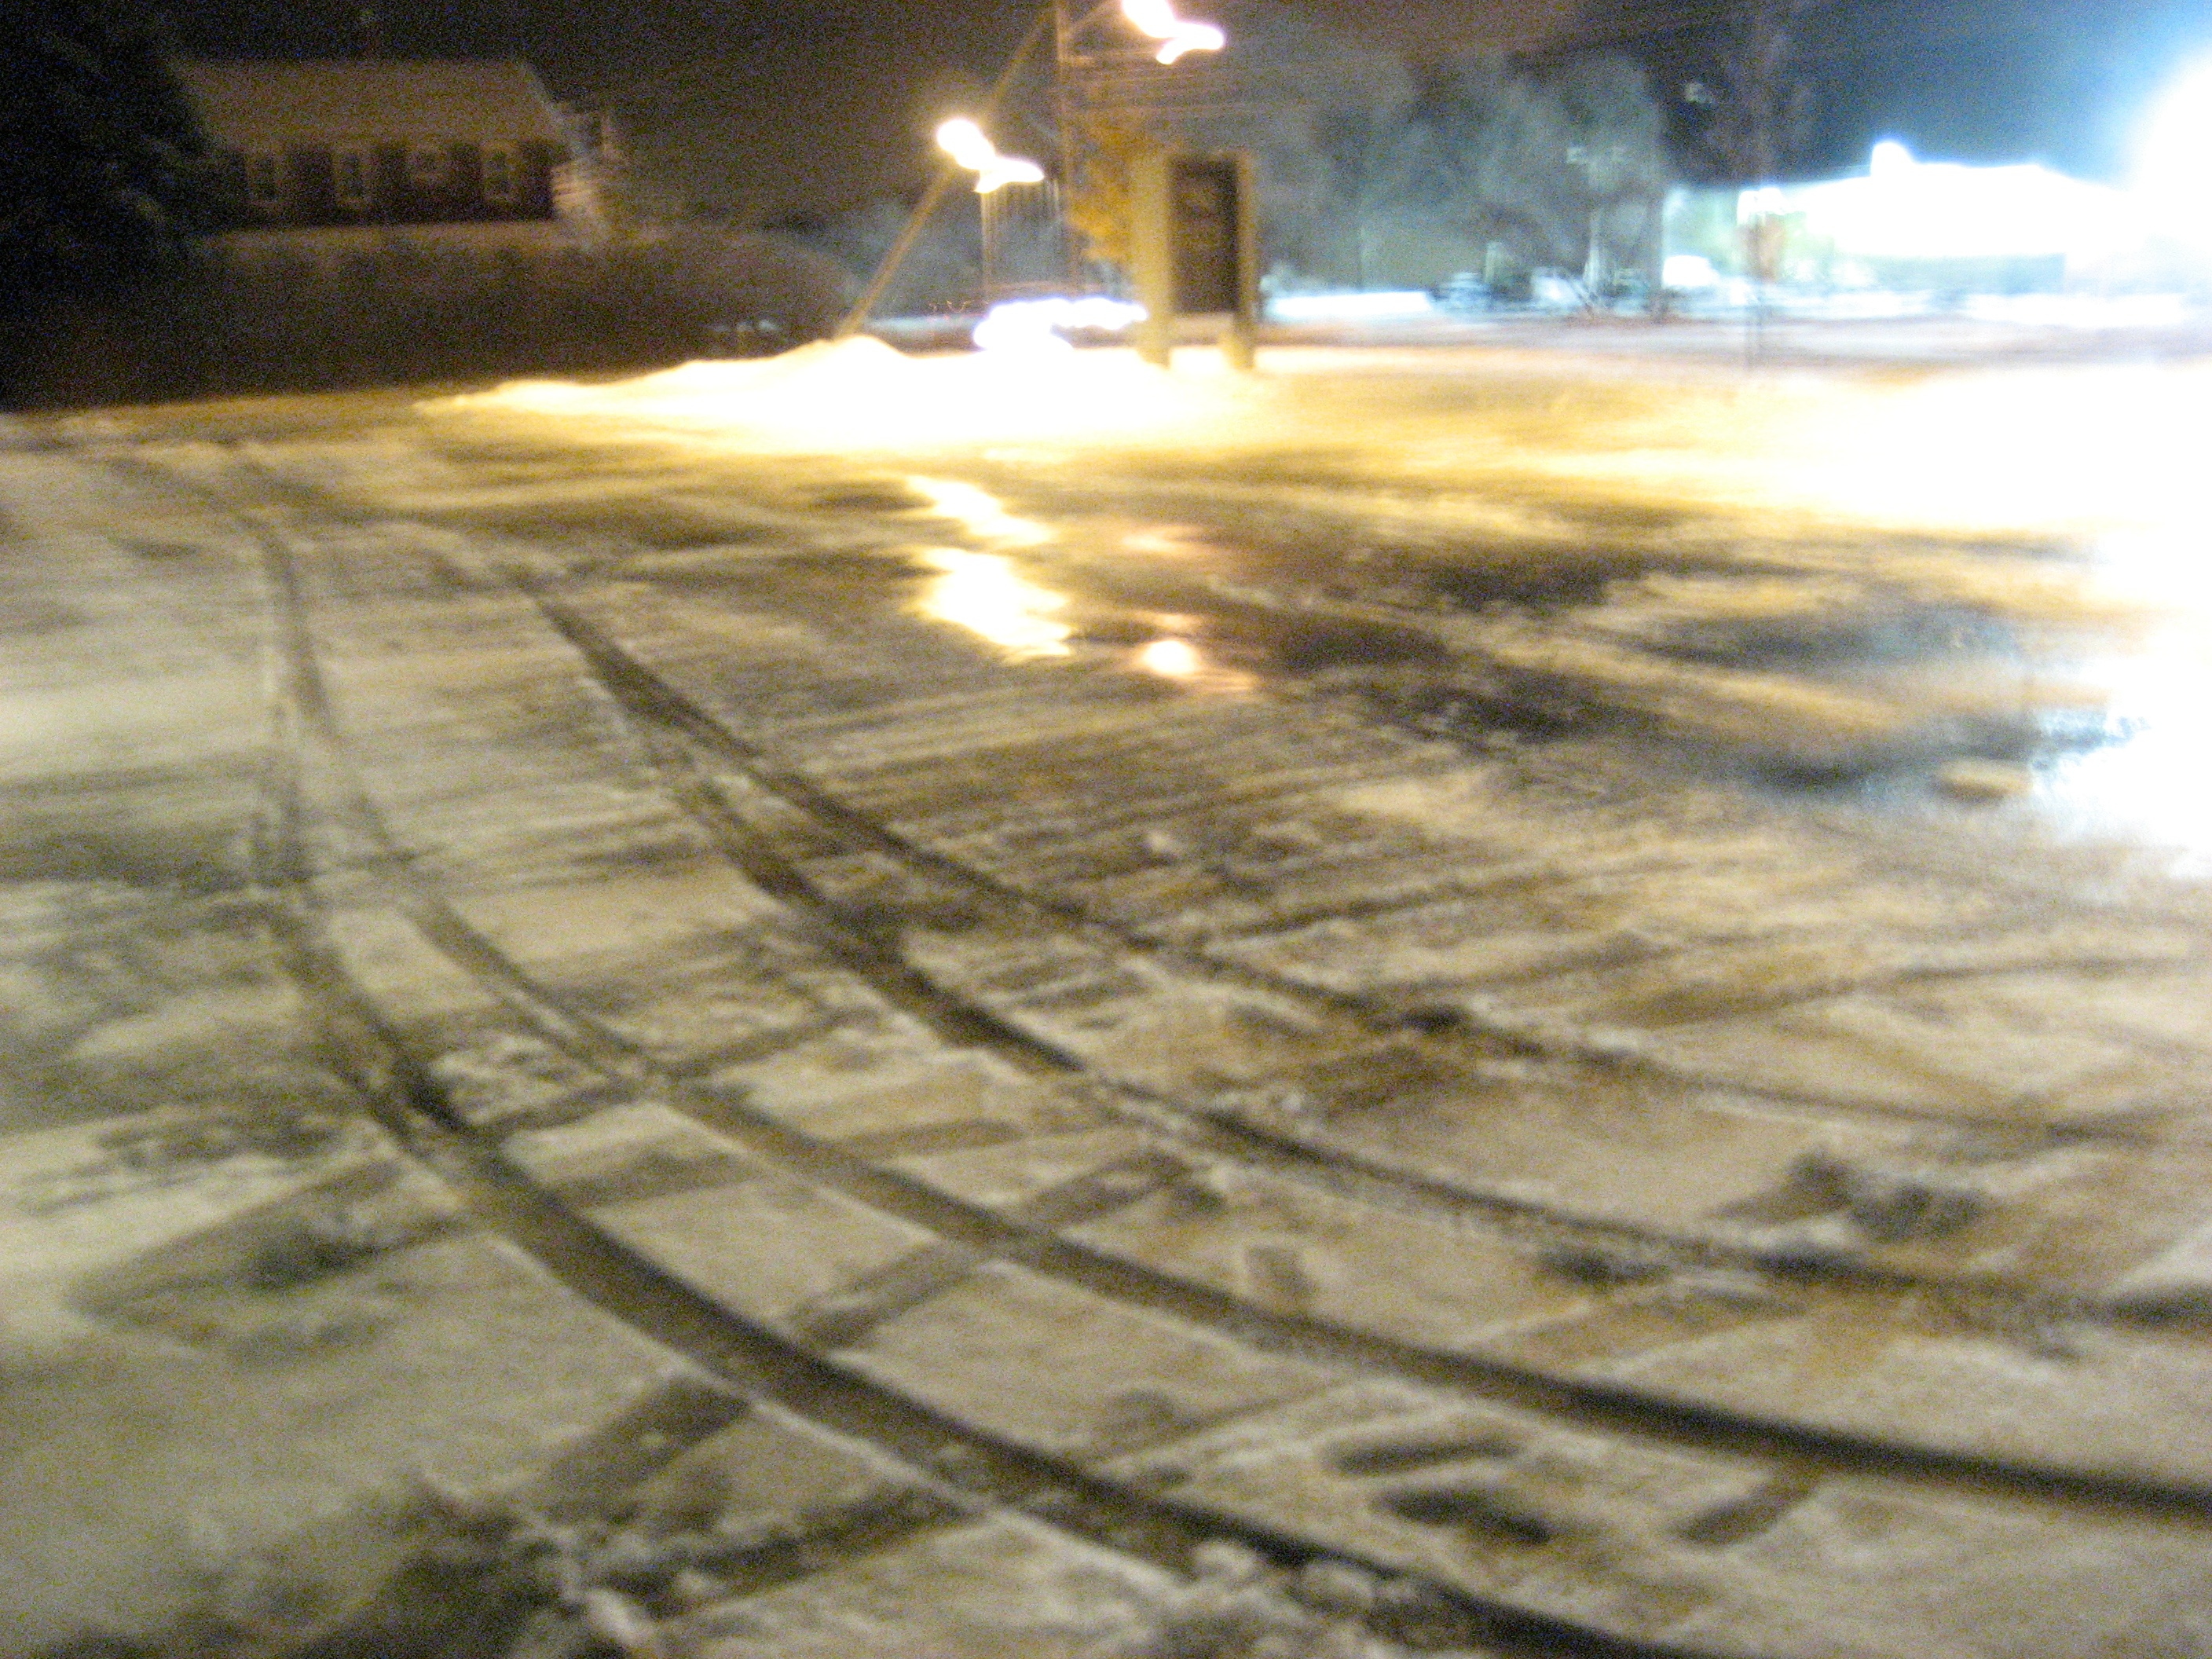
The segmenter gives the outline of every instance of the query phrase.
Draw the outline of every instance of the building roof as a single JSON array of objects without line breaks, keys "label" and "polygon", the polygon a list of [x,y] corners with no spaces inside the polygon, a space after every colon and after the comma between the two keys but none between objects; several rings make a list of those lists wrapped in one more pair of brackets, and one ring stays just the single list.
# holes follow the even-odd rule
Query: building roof
[{"label": "building roof", "polygon": [[187,59],[177,67],[216,142],[249,148],[291,143],[420,135],[456,141],[511,143],[535,137],[558,143],[563,138],[546,94],[528,65],[518,60],[482,59],[416,60],[357,58],[304,61]]}]

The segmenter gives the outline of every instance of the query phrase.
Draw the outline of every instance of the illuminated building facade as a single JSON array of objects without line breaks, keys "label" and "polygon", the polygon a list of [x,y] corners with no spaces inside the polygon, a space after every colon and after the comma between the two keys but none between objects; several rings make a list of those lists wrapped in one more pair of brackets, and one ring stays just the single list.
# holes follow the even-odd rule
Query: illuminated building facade
[{"label": "illuminated building facade", "polygon": [[2212,62],[2184,70],[2141,121],[2132,169],[2123,181],[2106,183],[2075,178],[2042,164],[1982,165],[1921,161],[1898,141],[1877,143],[1866,167],[1843,177],[1749,188],[1681,188],[1670,193],[1666,213],[1666,283],[1689,289],[1753,280],[1810,291],[1914,291],[1965,295],[2150,291],[2202,294],[2212,289]]}]

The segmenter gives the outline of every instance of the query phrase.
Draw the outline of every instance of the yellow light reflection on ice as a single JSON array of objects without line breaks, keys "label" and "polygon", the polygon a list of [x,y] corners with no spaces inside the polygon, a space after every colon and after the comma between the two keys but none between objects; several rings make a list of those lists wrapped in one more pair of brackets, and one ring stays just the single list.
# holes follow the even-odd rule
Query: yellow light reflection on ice
[{"label": "yellow light reflection on ice", "polygon": [[1121,547],[1130,552],[1150,556],[1184,556],[1203,550],[1195,532],[1180,526],[1166,529],[1150,529],[1129,532],[1121,538]]},{"label": "yellow light reflection on ice", "polygon": [[1054,617],[1066,605],[1066,598],[1025,580],[1008,559],[997,555],[939,548],[924,550],[923,560],[942,574],[924,592],[921,604],[923,613],[963,629],[1018,657],[1070,655],[1067,641],[1073,629]]},{"label": "yellow light reflection on ice", "polygon": [[1200,653],[1188,641],[1179,639],[1163,639],[1148,643],[1135,654],[1138,665],[1147,672],[1170,678],[1189,678],[1201,672],[1205,665]]},{"label": "yellow light reflection on ice", "polygon": [[1222,696],[1249,695],[1258,690],[1259,681],[1252,672],[1226,665],[1188,639],[1171,636],[1155,639],[1128,654],[1127,665],[1139,671],[1169,680],[1187,690],[1206,695]]},{"label": "yellow light reflection on ice", "polygon": [[1213,25],[1187,21],[1176,16],[1170,0],[1122,0],[1122,15],[1142,33],[1162,43],[1155,56],[1161,64],[1170,65],[1192,51],[1220,51],[1225,45],[1225,35]]},{"label": "yellow light reflection on ice", "polygon": [[906,480],[911,489],[927,498],[938,515],[955,521],[977,540],[989,545],[1013,548],[1042,546],[1054,539],[1054,532],[1043,524],[1014,515],[991,492],[964,482],[916,476]]}]

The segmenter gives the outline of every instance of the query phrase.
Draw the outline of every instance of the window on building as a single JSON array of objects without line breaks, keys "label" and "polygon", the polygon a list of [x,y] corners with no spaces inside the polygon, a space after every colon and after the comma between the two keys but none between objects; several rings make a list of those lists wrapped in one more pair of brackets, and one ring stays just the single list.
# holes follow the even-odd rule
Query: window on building
[{"label": "window on building", "polygon": [[346,149],[333,153],[333,192],[338,206],[353,211],[368,209],[373,201],[371,158],[364,149]]},{"label": "window on building", "polygon": [[257,210],[271,211],[280,209],[284,202],[283,175],[281,157],[266,153],[248,153],[242,158],[246,192],[248,204]]},{"label": "window on building", "polygon": [[506,145],[487,145],[483,151],[483,197],[487,203],[503,205],[514,204],[519,196],[519,171],[514,148]]},{"label": "window on building", "polygon": [[440,146],[418,144],[410,147],[407,167],[410,186],[418,191],[436,190],[446,184],[447,178],[447,158],[446,150]]}]

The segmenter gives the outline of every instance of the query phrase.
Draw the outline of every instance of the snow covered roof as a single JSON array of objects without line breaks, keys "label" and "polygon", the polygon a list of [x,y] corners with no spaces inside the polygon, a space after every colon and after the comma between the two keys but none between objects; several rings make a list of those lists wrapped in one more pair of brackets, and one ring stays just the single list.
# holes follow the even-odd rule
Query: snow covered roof
[{"label": "snow covered roof", "polygon": [[562,135],[543,88],[526,63],[510,59],[406,60],[363,58],[296,61],[253,60],[188,60],[178,70],[216,142],[250,149],[284,143],[422,137],[459,141],[514,143],[533,138],[561,143]]}]

